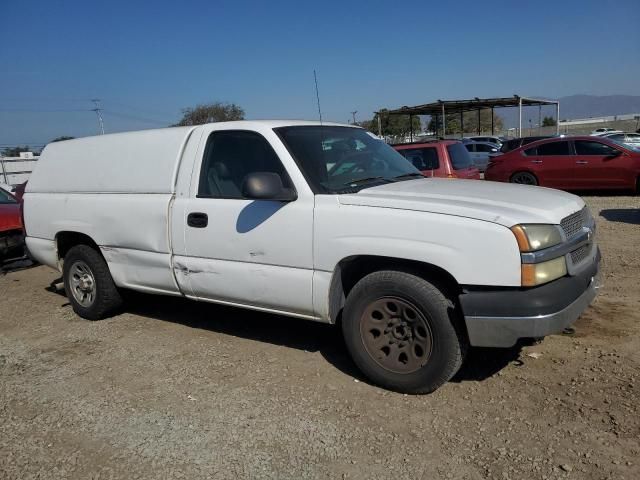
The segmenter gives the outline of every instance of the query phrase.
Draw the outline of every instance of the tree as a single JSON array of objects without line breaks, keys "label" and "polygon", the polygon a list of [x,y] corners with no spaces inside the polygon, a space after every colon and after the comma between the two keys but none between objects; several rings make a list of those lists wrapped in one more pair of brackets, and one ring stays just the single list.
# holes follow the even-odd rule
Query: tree
[{"label": "tree", "polygon": [[182,109],[183,117],[175,126],[182,126],[199,125],[207,123],[238,120],[243,120],[245,113],[241,107],[235,104],[231,103],[214,102],[207,104],[199,104],[194,107]]},{"label": "tree", "polygon": [[4,149],[3,154],[6,157],[19,157],[21,152],[27,152],[31,151],[30,147],[25,145],[26,146],[22,146],[10,147]]},{"label": "tree", "polygon": [[[450,114],[446,115],[446,135],[452,135],[466,133],[478,133],[478,111],[469,111],[463,113],[463,124],[461,127],[460,118],[460,114]],[[482,109],[480,112],[480,133],[485,132],[491,132],[492,121],[491,116],[491,109]],[[428,125],[428,130],[433,131],[437,131],[441,136],[442,132],[441,118],[436,125],[436,117],[432,117]],[[494,114],[493,119],[494,131],[501,131],[504,127],[504,123],[501,117]]]},{"label": "tree", "polygon": [[556,126],[557,124],[556,120],[552,117],[548,116],[545,116],[542,121],[542,126],[545,127],[552,126]]},{"label": "tree", "polygon": [[68,136],[61,136],[54,138],[50,143],[74,139],[76,137]]},{"label": "tree", "polygon": [[[388,110],[383,108],[380,112],[381,116],[382,135],[399,136],[409,135],[411,131],[411,126],[408,115],[387,115]],[[360,122],[359,125],[364,128],[377,135],[379,130],[378,127],[378,117],[379,113],[376,113],[372,120]],[[413,116],[412,118],[413,130],[414,134],[420,132],[421,128],[421,122],[419,116]]]}]

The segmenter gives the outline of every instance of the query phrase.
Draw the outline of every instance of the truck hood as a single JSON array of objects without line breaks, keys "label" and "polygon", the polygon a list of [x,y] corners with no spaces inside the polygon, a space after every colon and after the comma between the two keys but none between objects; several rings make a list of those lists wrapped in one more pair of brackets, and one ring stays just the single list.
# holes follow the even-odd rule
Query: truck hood
[{"label": "truck hood", "polygon": [[558,224],[564,217],[583,208],[584,202],[577,196],[555,189],[477,180],[462,180],[429,178],[391,183],[364,189],[355,194],[338,195],[339,204],[420,211],[465,217],[496,223],[508,227],[523,223],[535,223]]}]

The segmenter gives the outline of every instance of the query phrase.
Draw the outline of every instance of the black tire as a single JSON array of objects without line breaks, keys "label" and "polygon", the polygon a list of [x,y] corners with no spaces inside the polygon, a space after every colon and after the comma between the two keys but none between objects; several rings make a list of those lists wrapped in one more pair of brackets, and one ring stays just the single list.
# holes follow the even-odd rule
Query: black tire
[{"label": "black tire", "polygon": [[[430,282],[411,274],[398,271],[379,271],[370,274],[359,281],[348,295],[343,313],[342,327],[346,346],[357,366],[371,381],[385,388],[404,393],[431,393],[452,378],[462,365],[468,343],[460,325],[459,313],[456,303]],[[388,310],[394,302],[396,311],[395,318],[392,310]],[[406,316],[411,310],[415,310],[411,316],[413,320]],[[377,321],[382,322],[377,334]],[[383,316],[382,320],[377,320],[377,313]],[[420,341],[420,351],[415,350]],[[410,353],[410,362],[407,356],[404,352]]]},{"label": "black tire", "polygon": [[[63,272],[65,291],[75,313],[81,317],[90,320],[99,320],[110,316],[122,306],[122,298],[119,291],[114,283],[107,265],[101,254],[91,246],[85,245],[78,245],[71,248],[64,257]],[[92,296],[87,295],[84,305],[78,297],[84,293],[83,289],[77,287],[78,282],[83,280],[78,278],[78,267],[87,272],[87,278],[91,277],[91,283],[94,287]]]},{"label": "black tire", "polygon": [[529,172],[524,171],[520,171],[513,174],[510,178],[510,183],[522,184],[535,186],[539,185],[537,177],[533,174]]}]

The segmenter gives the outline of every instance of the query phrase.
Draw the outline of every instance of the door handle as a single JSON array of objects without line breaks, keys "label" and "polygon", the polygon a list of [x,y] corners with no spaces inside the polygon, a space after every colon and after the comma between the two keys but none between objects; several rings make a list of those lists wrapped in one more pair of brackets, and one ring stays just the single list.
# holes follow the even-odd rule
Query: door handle
[{"label": "door handle", "polygon": [[588,164],[588,161],[582,161],[578,160],[577,162],[576,160],[576,164]]},{"label": "door handle", "polygon": [[531,160],[531,163],[537,164],[541,164],[543,163],[542,160]]},{"label": "door handle", "polygon": [[206,213],[198,212],[193,212],[188,214],[187,221],[187,225],[194,228],[203,228],[207,227],[208,223],[208,216]]}]

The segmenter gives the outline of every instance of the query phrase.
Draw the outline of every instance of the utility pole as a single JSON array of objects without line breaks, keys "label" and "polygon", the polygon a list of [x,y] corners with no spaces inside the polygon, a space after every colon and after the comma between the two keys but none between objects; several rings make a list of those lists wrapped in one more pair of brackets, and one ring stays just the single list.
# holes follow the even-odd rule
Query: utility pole
[{"label": "utility pole", "polygon": [[351,111],[353,112],[349,112],[352,114],[353,122],[354,126],[356,123],[356,113],[357,115],[358,111]]},{"label": "utility pole", "polygon": [[539,114],[538,131],[538,135],[540,135],[542,125],[541,108],[542,105],[539,105]]},{"label": "utility pole", "polygon": [[92,99],[91,101],[95,104],[95,108],[91,110],[96,113],[98,120],[101,134],[104,135],[104,124],[102,114],[102,110],[100,106],[100,99]]}]

